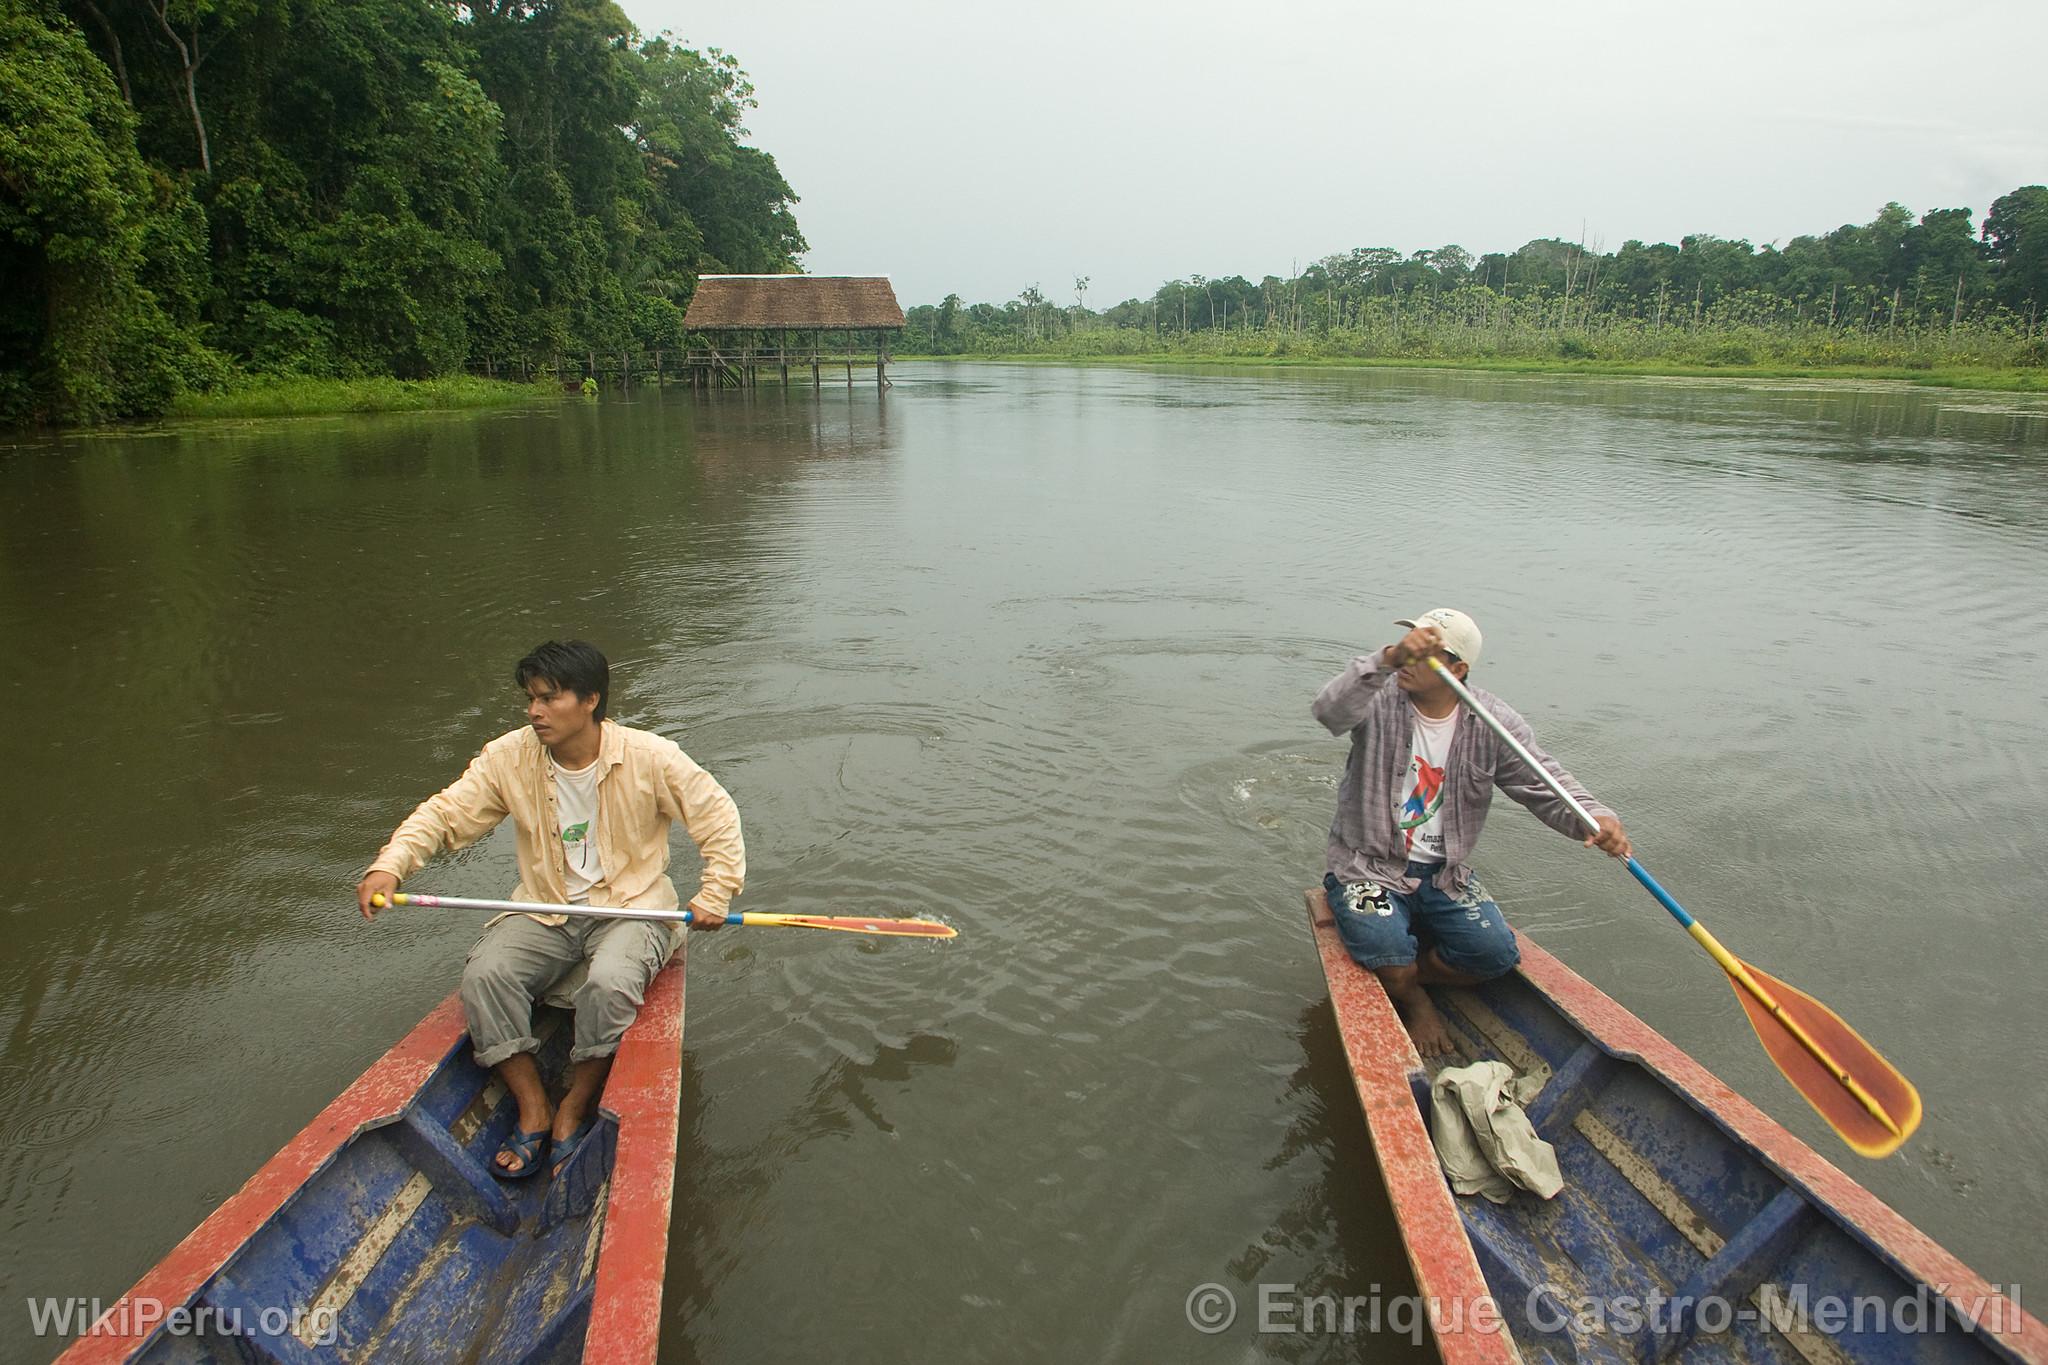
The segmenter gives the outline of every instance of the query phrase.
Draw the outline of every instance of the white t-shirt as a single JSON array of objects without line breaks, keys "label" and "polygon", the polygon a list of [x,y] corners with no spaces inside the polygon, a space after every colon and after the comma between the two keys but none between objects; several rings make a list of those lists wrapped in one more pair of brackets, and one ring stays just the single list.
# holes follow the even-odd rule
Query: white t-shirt
[{"label": "white t-shirt", "polygon": [[1445,767],[1461,713],[1457,710],[1440,719],[1429,719],[1411,707],[1412,721],[1410,760],[1401,774],[1394,797],[1396,825],[1406,833],[1408,860],[1424,862],[1442,862],[1445,856],[1441,815]]},{"label": "white t-shirt", "polygon": [[595,759],[583,769],[573,771],[562,767],[550,755],[549,761],[556,781],[558,832],[567,866],[566,887],[569,903],[586,904],[590,890],[604,877],[597,845],[598,785],[598,763]]}]

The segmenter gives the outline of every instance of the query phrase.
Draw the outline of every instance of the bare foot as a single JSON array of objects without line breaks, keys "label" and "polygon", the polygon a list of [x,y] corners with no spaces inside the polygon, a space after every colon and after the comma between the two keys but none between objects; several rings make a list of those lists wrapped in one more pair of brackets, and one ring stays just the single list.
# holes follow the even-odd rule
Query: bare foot
[{"label": "bare foot", "polygon": [[1445,1020],[1424,991],[1417,989],[1410,999],[1395,1001],[1419,1054],[1425,1059],[1435,1056],[1447,1056],[1455,1053],[1455,1045]]}]

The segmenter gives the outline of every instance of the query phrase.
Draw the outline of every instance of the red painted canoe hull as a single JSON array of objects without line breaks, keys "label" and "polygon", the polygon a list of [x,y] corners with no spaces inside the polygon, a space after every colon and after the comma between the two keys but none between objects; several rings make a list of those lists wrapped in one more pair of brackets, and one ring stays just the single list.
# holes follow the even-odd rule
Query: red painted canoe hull
[{"label": "red painted canoe hull", "polygon": [[[1820,1340],[1809,1321],[1797,1325],[1797,1343],[1759,1328],[1745,1341],[1688,1335],[1674,1345],[1638,1339],[1631,1349],[1681,1351],[1685,1361],[1758,1356],[1815,1360],[2048,1362],[2048,1327],[1639,1019],[1522,935],[1522,962],[1500,985],[1474,1052],[1506,1059],[1520,1073],[1542,1065],[1553,1093],[1529,1105],[1539,1133],[1565,1154],[1568,1187],[1577,1169],[1590,1191],[1597,1175],[1621,1202],[1644,1198],[1637,1218],[1653,1205],[1691,1228],[1662,1225],[1662,1244],[1693,1240],[1701,1258],[1741,1241],[1742,1227],[1709,1203],[1716,1191],[1744,1184],[1752,1204],[1778,1195],[1774,1208],[1796,1202],[1798,1257],[1784,1253],[1793,1236],[1755,1251],[1752,1279],[1726,1293],[1748,1295],[1758,1276],[1836,1273],[1845,1262],[1855,1275],[1931,1293],[1975,1330]],[[1378,979],[1348,957],[1320,887],[1305,893],[1310,920],[1355,1087],[1421,1296],[1450,1308],[1436,1335],[1446,1365],[1491,1365],[1530,1356],[1569,1359],[1613,1348],[1610,1342],[1532,1345],[1509,1294],[1497,1294],[1488,1280],[1515,1281],[1500,1239],[1515,1223],[1479,1198],[1454,1196],[1437,1160],[1424,1119],[1430,1076]],[[1595,1071],[1612,1090],[1629,1089],[1652,1108],[1697,1119],[1699,1152],[1672,1181],[1637,1165],[1629,1141],[1671,1157],[1669,1144],[1657,1149],[1649,1119],[1618,1141],[1619,1118],[1572,1121],[1591,1105]],[[1514,1007],[1529,1021],[1538,1002],[1548,1022],[1524,1038],[1500,1018]],[[1555,1244],[1537,1250],[1528,1264],[1567,1265]],[[1600,1155],[1590,1155],[1589,1132],[1606,1145]]]},{"label": "red painted canoe hull", "polygon": [[[460,996],[452,994],[334,1101],[102,1316],[101,1323],[60,1357],[62,1365],[121,1361],[202,1346],[179,1346],[159,1326],[165,1306],[201,1304],[219,1290],[218,1277],[265,1283],[247,1265],[278,1225],[308,1218],[293,1199],[320,1180],[334,1181],[338,1160],[349,1147],[398,1130],[394,1119],[425,1104],[430,1087],[445,1085],[452,1065],[471,1068]],[[588,1341],[590,1360],[652,1364],[656,1357],[679,1124],[681,1047],[684,1023],[685,955],[681,950],[651,983],[638,1016],[619,1046],[600,1106],[617,1124],[610,1172],[597,1172],[589,1184],[604,1189],[601,1234],[590,1284],[587,1332],[556,1347],[552,1358],[574,1358]],[[273,1334],[268,1343],[248,1331],[239,1346],[260,1358],[298,1359],[302,1343]],[[506,1191],[544,1190],[545,1173]],[[315,1351],[319,1359],[350,1353]],[[516,1236],[533,1236],[530,1221]]]}]

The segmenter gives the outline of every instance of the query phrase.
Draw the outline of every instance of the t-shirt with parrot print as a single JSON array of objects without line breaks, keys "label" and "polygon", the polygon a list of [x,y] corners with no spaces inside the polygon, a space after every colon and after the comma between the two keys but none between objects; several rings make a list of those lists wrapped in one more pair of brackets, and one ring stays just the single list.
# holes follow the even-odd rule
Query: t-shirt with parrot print
[{"label": "t-shirt with parrot print", "polygon": [[574,771],[561,767],[550,754],[549,761],[555,780],[558,833],[567,867],[566,888],[569,904],[586,904],[590,890],[604,877],[597,845],[598,785],[599,765],[596,759],[582,769]]},{"label": "t-shirt with parrot print", "polygon": [[1440,719],[1427,718],[1411,707],[1412,725],[1409,760],[1400,777],[1395,794],[1395,816],[1398,829],[1404,832],[1409,861],[1442,862],[1445,855],[1441,815],[1445,769],[1460,714],[1457,710]]}]

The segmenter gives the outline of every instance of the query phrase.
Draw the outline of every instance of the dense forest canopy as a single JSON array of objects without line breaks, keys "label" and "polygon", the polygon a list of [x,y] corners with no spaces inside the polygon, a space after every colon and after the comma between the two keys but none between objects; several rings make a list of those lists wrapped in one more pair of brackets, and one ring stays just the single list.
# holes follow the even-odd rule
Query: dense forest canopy
[{"label": "dense forest canopy", "polygon": [[967,303],[957,295],[909,310],[903,352],[1120,351],[1238,341],[1237,349],[1286,350],[1336,339],[1361,352],[1468,354],[1492,350],[1571,356],[1604,344],[1611,354],[1638,348],[1646,332],[1730,333],[1736,329],[1811,342],[1809,360],[1826,361],[1828,340],[1854,347],[1876,334],[1922,346],[1950,337],[1956,354],[1997,363],[2048,363],[2040,342],[2042,306],[2048,305],[2048,187],[2021,187],[1995,200],[1978,231],[1968,208],[1938,209],[1916,217],[1894,202],[1870,222],[1757,248],[1749,242],[1695,234],[1675,245],[1628,240],[1617,251],[1555,239],[1532,240],[1513,252],[1475,256],[1457,244],[1405,254],[1389,248],[1359,248],[1325,257],[1291,277],[1196,276],[1164,282],[1153,294],[1096,311],[1086,307],[1087,278],[1076,278],[1071,304],[1034,284],[1005,304]]},{"label": "dense forest canopy", "polygon": [[237,373],[428,377],[470,368],[511,372],[564,355],[673,346],[697,274],[789,272],[806,248],[774,158],[744,141],[754,91],[734,56],[644,35],[608,0],[0,0],[0,318],[0,421],[92,419],[159,412],[180,390],[218,385]]},{"label": "dense forest canopy", "polygon": [[[214,389],[247,375],[426,378],[466,371],[511,375],[590,356],[679,346],[683,310],[700,272],[789,272],[806,248],[774,158],[745,140],[753,90],[734,56],[643,34],[608,0],[0,0],[0,423],[85,421],[162,412],[182,391]],[[1531,241],[1512,253],[1356,248],[1285,277],[1193,276],[1098,311],[1089,309],[1085,277],[1049,293],[1036,284],[1002,305],[947,299],[910,310],[903,353],[1200,351],[1700,360],[1705,363],[2048,365],[2048,188],[2032,184],[1997,198],[1979,224],[1965,207],[1914,214],[1890,203],[1869,222],[1766,246],[1698,234],[1673,244]]]}]

